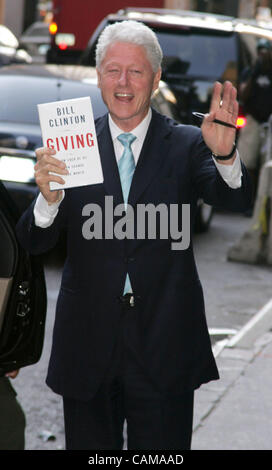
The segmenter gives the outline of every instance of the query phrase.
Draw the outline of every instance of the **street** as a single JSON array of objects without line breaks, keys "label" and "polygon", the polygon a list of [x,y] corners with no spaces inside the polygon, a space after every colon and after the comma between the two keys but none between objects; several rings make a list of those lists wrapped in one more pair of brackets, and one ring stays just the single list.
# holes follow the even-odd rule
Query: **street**
[{"label": "street", "polygon": [[[223,338],[222,336],[214,333],[225,333],[225,329],[238,331],[271,297],[271,268],[267,266],[258,266],[229,262],[226,259],[227,250],[244,232],[251,220],[239,214],[215,213],[210,229],[207,233],[194,236],[195,253],[200,277],[203,286],[206,303],[207,320],[209,328],[212,334],[211,338],[213,343]],[[64,431],[61,398],[53,393],[45,384],[45,380],[51,344],[52,330],[54,319],[54,310],[59,288],[61,269],[55,253],[51,253],[46,264],[46,274],[48,294],[48,308],[45,343],[42,357],[38,364],[22,369],[17,379],[12,382],[18,394],[18,398],[25,411],[27,421],[26,438],[26,449],[37,450],[45,450],[64,449]]]},{"label": "street", "polygon": [[250,225],[250,219],[239,214],[217,213],[212,221],[210,230],[205,234],[198,235],[195,240],[195,252],[200,278],[202,282],[206,304],[206,313],[209,328],[227,328],[239,330],[271,297],[271,268],[267,266],[259,266],[241,263],[229,262],[226,258],[229,247],[233,245]]}]

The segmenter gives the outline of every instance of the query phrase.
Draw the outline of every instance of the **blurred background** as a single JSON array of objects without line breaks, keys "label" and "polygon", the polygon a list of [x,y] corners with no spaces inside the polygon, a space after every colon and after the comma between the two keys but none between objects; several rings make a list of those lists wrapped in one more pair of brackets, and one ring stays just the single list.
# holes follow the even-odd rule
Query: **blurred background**
[{"label": "blurred background", "polygon": [[[270,20],[272,4],[272,0],[152,0],[139,2],[139,1],[112,0],[110,1],[101,1],[96,5],[95,12],[93,11],[92,17],[96,16],[97,23],[107,14],[116,10],[116,9],[131,6],[142,6],[179,9],[201,11],[212,13],[228,15],[245,18],[258,18],[261,20]],[[60,4],[69,3],[65,0],[61,1],[35,0],[0,0],[0,23],[5,25],[11,29],[14,34],[18,37],[35,21],[50,22],[54,9]],[[77,8],[79,2],[74,2],[74,8]]]},{"label": "blurred background", "polygon": [[[89,27],[88,33],[90,37],[92,27],[95,28],[105,15],[126,7],[147,7],[191,10],[232,16],[242,18],[256,19],[260,22],[267,24],[271,22],[271,16],[272,0],[147,0],[134,0],[130,1],[122,0],[102,0],[96,4],[94,10],[92,1],[76,2],[65,0],[0,0],[0,23],[8,27],[15,35],[18,39],[35,22],[45,23],[50,25],[55,15],[58,15],[61,8],[70,7],[70,18],[74,19],[81,7],[80,3],[89,4],[90,12],[88,19]],[[82,49],[87,46],[88,37],[86,37],[86,41]]]}]

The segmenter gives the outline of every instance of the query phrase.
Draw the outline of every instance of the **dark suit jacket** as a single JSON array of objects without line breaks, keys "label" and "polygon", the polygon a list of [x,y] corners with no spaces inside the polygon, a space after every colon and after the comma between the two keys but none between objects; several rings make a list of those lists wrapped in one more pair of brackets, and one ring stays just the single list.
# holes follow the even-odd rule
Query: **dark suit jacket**
[{"label": "dark suit jacket", "polygon": [[[191,243],[187,250],[171,251],[171,239],[90,240],[86,240],[82,235],[82,226],[86,218],[81,211],[87,203],[97,203],[104,213],[106,195],[113,195],[114,207],[122,201],[121,185],[106,115],[96,122],[98,140],[104,176],[104,183],[67,190],[58,214],[52,226],[45,229],[34,226],[32,205],[22,217],[18,226],[18,235],[23,245],[33,253],[42,253],[54,246],[58,238],[60,227],[65,226],[67,231],[67,254],[57,306],[52,349],[47,380],[48,385],[57,393],[70,397],[87,400],[95,393],[107,370],[121,322],[128,321],[126,330],[127,342],[156,386],[164,393],[174,393],[199,387],[203,383],[219,377],[213,356],[204,311],[203,294],[196,267]],[[134,175],[128,202],[133,206],[141,204],[191,204],[192,224],[198,198],[202,197],[207,203],[238,211],[246,210],[251,198],[247,174],[243,166],[242,188],[233,190],[223,181],[214,164],[210,152],[204,143],[199,129],[192,126],[179,125],[154,111],[152,119]],[[119,298],[122,294],[127,271],[136,297],[136,306],[125,321]]]}]

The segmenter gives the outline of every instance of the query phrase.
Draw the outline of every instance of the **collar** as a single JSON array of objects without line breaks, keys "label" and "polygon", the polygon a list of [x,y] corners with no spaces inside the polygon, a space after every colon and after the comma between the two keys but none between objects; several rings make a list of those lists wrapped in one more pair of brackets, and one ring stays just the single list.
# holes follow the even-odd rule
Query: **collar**
[{"label": "collar", "polygon": [[[149,110],[146,116],[136,128],[130,131],[132,133],[139,139],[145,140],[143,139],[145,138],[152,116],[152,112],[150,107]],[[110,132],[112,137],[113,143],[121,133],[125,132],[117,126],[109,114],[108,116]]]}]

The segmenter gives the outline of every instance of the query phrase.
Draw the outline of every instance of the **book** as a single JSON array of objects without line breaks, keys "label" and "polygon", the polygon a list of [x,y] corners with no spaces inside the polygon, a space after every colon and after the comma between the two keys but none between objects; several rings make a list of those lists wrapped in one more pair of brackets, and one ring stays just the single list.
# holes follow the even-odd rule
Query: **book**
[{"label": "book", "polygon": [[44,147],[54,148],[57,153],[53,156],[65,162],[69,175],[60,175],[65,181],[64,185],[54,182],[50,182],[50,190],[56,190],[101,183],[103,182],[103,175],[95,128],[93,113],[90,97],[83,97],[81,98],[71,99],[47,103],[38,104],[38,110],[43,142]]}]

